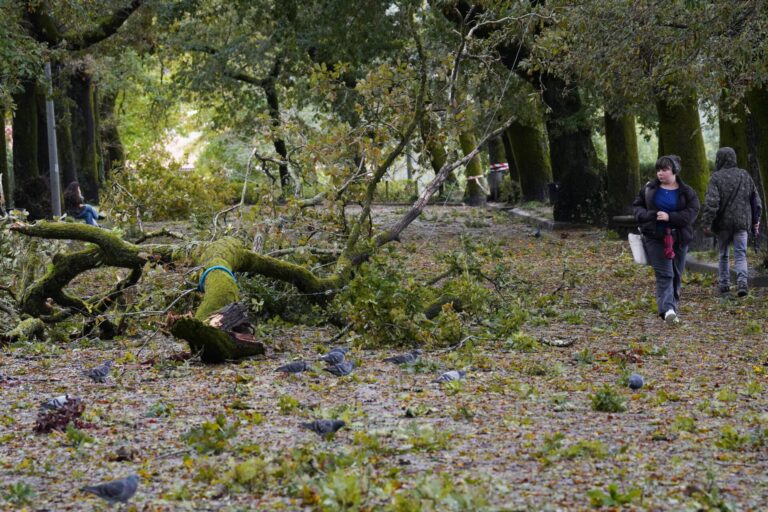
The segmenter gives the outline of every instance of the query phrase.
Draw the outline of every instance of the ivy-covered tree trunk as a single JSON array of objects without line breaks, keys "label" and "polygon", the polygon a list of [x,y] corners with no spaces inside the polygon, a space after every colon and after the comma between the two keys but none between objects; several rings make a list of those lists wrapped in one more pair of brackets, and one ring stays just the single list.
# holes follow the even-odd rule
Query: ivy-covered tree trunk
[{"label": "ivy-covered tree trunk", "polygon": [[681,178],[698,193],[700,198],[704,198],[710,175],[699,117],[697,98],[693,96],[680,104],[671,104],[661,98],[656,104],[659,120],[659,155],[675,154],[681,156],[682,168]]},{"label": "ivy-covered tree trunk", "polygon": [[605,113],[605,132],[607,152],[607,203],[606,208],[610,224],[612,216],[629,214],[632,210],[631,204],[640,187],[639,163],[635,120],[634,116],[627,115],[616,117]]},{"label": "ivy-covered tree trunk", "polygon": [[553,177],[549,150],[547,146],[547,140],[543,125],[535,126],[527,126],[514,121],[506,130],[510,141],[523,199],[525,201],[544,201],[547,196],[547,188]]},{"label": "ivy-covered tree trunk", "polygon": [[[481,160],[478,153],[466,164],[466,172],[467,182],[465,192],[465,200],[468,205],[473,206],[485,206],[487,202],[486,193],[481,186],[481,181],[483,177],[483,172]],[[476,145],[476,137],[469,129],[463,129],[459,135],[459,141],[464,155],[467,155],[475,149]]]},{"label": "ivy-covered tree trunk", "polygon": [[554,219],[558,221],[581,222],[592,224],[604,224],[605,214],[603,203],[603,185],[599,175],[600,166],[592,140],[592,128],[585,114],[578,89],[565,83],[562,79],[545,73],[541,77],[544,103],[551,109],[546,121],[553,177],[560,184],[554,204]]},{"label": "ivy-covered tree trunk", "polygon": [[[279,103],[279,99],[276,87],[276,81],[279,76],[282,62],[278,57],[275,62],[267,78],[261,83],[267,102],[269,115],[272,123],[273,130],[279,129],[281,123]],[[273,141],[274,147],[282,162],[287,162],[288,155],[285,141],[280,137],[274,136]],[[279,172],[281,187],[285,195],[290,183],[290,176],[287,164],[281,163],[279,166]]]}]

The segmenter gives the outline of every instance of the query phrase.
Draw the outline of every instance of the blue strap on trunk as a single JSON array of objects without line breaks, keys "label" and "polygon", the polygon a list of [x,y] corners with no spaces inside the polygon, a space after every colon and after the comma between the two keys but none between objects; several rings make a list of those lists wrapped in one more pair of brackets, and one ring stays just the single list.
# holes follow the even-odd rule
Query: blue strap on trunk
[{"label": "blue strap on trunk", "polygon": [[227,273],[231,277],[233,281],[237,284],[236,278],[232,271],[226,267],[221,265],[216,265],[206,269],[203,273],[200,279],[199,284],[199,290],[204,292],[204,283],[208,273],[214,270],[221,270]]}]

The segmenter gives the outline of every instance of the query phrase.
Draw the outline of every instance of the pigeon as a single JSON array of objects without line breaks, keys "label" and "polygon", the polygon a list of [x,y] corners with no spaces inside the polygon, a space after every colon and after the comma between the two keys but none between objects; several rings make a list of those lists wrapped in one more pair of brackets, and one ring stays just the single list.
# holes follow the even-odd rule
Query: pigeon
[{"label": "pigeon", "polygon": [[57,410],[61,408],[71,400],[69,395],[62,395],[54,398],[48,401],[41,403],[40,408],[41,410],[45,409],[50,410]]},{"label": "pigeon", "polygon": [[441,376],[431,382],[438,383],[453,381],[462,379],[466,375],[466,371],[460,370],[458,371],[454,370],[444,372]]},{"label": "pigeon", "polygon": [[106,361],[100,365],[85,372],[85,374],[95,382],[104,383],[108,376],[111,368],[114,362],[110,360]]},{"label": "pigeon", "polygon": [[81,491],[91,493],[111,503],[121,502],[126,503],[136,492],[138,485],[138,476],[134,474],[125,478],[91,486],[84,486]]},{"label": "pigeon", "polygon": [[630,375],[628,380],[628,384],[631,389],[636,390],[642,388],[644,384],[644,381],[641,375],[634,373]]},{"label": "pigeon", "polygon": [[275,371],[279,372],[290,373],[299,373],[310,370],[312,369],[310,364],[305,361],[295,361],[279,367]]},{"label": "pigeon", "polygon": [[344,376],[351,374],[353,369],[355,366],[354,362],[350,361],[343,361],[343,362],[324,368],[324,370],[334,375],[339,377]]},{"label": "pigeon", "polygon": [[401,364],[410,364],[416,362],[420,357],[423,351],[417,349],[410,352],[386,358],[382,361],[400,365]]},{"label": "pigeon", "polygon": [[538,226],[536,229],[531,232],[531,236],[537,238],[539,238],[541,235],[541,230]]},{"label": "pigeon", "polygon": [[322,420],[317,420],[307,423],[302,423],[301,427],[311,430],[323,437],[329,437],[334,434],[347,424],[342,420],[336,420],[320,419]]},{"label": "pigeon", "polygon": [[335,365],[339,364],[343,362],[345,358],[345,354],[349,351],[347,348],[338,347],[331,350],[326,354],[320,357],[319,359],[331,365]]}]

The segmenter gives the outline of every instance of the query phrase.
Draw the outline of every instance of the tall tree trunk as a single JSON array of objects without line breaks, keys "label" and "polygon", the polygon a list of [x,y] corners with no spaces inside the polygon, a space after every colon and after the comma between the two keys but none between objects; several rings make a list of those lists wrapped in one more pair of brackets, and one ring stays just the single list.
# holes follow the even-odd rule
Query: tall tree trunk
[{"label": "tall tree trunk", "polygon": [[39,140],[37,87],[35,81],[25,81],[22,85],[22,90],[13,96],[16,107],[13,118],[13,165],[14,181],[13,200],[15,207],[26,209],[34,220],[46,217],[50,211],[50,196],[47,182],[40,175],[38,146]]},{"label": "tall tree trunk", "polygon": [[628,214],[632,211],[631,204],[640,187],[639,163],[635,120],[634,116],[626,115],[617,118],[607,113],[605,113],[605,132],[607,152],[607,213],[610,220],[613,216]]},{"label": "tall tree trunk", "polygon": [[[431,166],[436,175],[446,162],[448,156],[443,141],[440,136],[439,128],[432,112],[426,112],[422,118],[420,124],[420,129],[422,141]],[[450,173],[446,181],[452,188],[455,186],[456,180],[454,173]],[[439,188],[441,196],[444,192],[444,184],[441,184]]]},{"label": "tall tree trunk", "polygon": [[[281,125],[279,102],[276,86],[276,82],[280,74],[282,62],[280,58],[276,58],[269,75],[262,81],[261,85],[267,101],[269,114],[272,123],[272,127],[275,131],[279,129]],[[287,164],[281,163],[279,167],[280,183],[283,194],[286,194],[290,183],[290,176]],[[287,162],[288,155],[285,141],[280,137],[274,136],[273,139],[275,150],[283,162]]]},{"label": "tall tree trunk", "polygon": [[736,112],[733,112],[730,117],[724,114],[721,109],[719,113],[719,132],[720,134],[719,147],[731,147],[736,151],[738,165],[747,169],[748,163],[748,153],[746,119],[746,112],[743,104],[740,104]]},{"label": "tall tree trunk", "polygon": [[545,73],[541,75],[544,102],[550,109],[546,124],[548,134],[553,178],[560,183],[554,205],[554,219],[558,221],[581,222],[592,224],[605,224],[605,213],[603,203],[603,184],[599,174],[600,166],[592,140],[592,129],[584,114],[582,102],[578,90],[561,79]]},{"label": "tall tree trunk", "polygon": [[507,174],[509,167],[503,142],[501,136],[488,140],[488,147],[490,170],[488,182],[489,186],[489,199],[492,201],[499,201],[501,197],[501,185],[504,175]]},{"label": "tall tree trunk", "polygon": [[99,108],[101,124],[101,137],[104,153],[105,180],[108,180],[114,170],[122,167],[125,162],[125,154],[117,126],[117,119],[115,113],[115,108],[117,97],[117,92],[112,92],[100,96]]},{"label": "tall tree trunk", "polygon": [[677,154],[681,157],[682,165],[682,179],[696,191],[700,198],[704,197],[708,183],[710,174],[700,123],[697,99],[693,96],[680,104],[670,104],[661,98],[656,104],[659,120],[659,155]]},{"label": "tall tree trunk", "polygon": [[[466,164],[466,171],[467,183],[465,193],[465,199],[468,205],[473,206],[485,206],[487,202],[486,193],[480,185],[483,177],[483,171],[480,157],[478,153]],[[475,135],[469,130],[463,128],[459,135],[459,141],[464,155],[467,155],[473,151],[477,145]]]},{"label": "tall tree trunk", "polygon": [[92,78],[87,72],[81,71],[72,76],[71,97],[74,102],[74,106],[72,110],[72,133],[76,162],[78,180],[81,186],[82,193],[88,202],[99,203],[99,184],[98,143],[96,133],[97,128],[94,87]]},{"label": "tall tree trunk", "polygon": [[547,197],[547,186],[552,180],[552,170],[550,156],[547,144],[546,134],[542,125],[534,127],[524,125],[516,121],[511,124],[507,130],[512,149],[521,189],[523,201],[544,201]]},{"label": "tall tree trunk", "polygon": [[9,209],[13,206],[9,200],[12,196],[10,184],[9,168],[7,164],[7,145],[5,132],[6,112],[6,107],[0,102],[0,130],[2,130],[0,144],[0,197],[3,199],[0,202],[0,208],[5,209]]},{"label": "tall tree trunk", "polygon": [[[747,105],[750,111],[747,126],[747,134],[748,138],[750,169],[763,201],[763,219],[768,218],[768,208],[766,204],[766,181],[768,177],[768,88],[751,89],[747,94]],[[767,226],[764,221],[763,226]]]},{"label": "tall tree trunk", "polygon": [[504,131],[502,135],[502,140],[504,147],[507,162],[509,166],[509,173],[510,179],[519,185],[520,181],[520,174],[515,162],[514,150],[513,147],[509,128]]}]

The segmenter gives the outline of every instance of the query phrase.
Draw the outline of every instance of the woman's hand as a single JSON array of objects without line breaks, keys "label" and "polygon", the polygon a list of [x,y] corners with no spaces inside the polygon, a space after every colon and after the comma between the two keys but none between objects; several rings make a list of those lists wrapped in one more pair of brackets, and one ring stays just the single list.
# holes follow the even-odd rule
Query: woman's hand
[{"label": "woman's hand", "polygon": [[669,215],[667,212],[659,211],[657,214],[656,220],[659,221],[669,221]]}]

